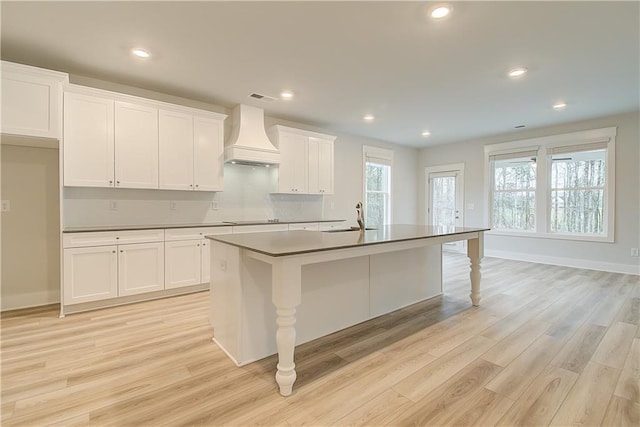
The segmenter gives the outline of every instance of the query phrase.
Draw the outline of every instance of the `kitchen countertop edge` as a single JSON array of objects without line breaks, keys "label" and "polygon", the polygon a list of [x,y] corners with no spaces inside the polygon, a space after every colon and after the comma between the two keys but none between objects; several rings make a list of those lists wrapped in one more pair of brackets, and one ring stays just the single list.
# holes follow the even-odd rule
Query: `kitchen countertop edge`
[{"label": "kitchen countertop edge", "polygon": [[142,230],[163,229],[186,228],[217,227],[232,226],[265,225],[312,223],[344,222],[344,219],[331,219],[327,220],[290,220],[274,222],[254,221],[256,222],[246,221],[242,221],[242,223],[224,222],[191,224],[143,225],[103,226],[70,227],[65,228],[61,231],[64,233],[95,232],[120,231],[131,231]]}]

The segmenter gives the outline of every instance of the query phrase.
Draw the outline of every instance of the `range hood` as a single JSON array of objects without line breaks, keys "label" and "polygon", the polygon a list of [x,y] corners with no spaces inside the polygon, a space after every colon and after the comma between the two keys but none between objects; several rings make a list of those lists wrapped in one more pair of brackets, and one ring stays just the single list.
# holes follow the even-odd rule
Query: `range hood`
[{"label": "range hood", "polygon": [[278,150],[269,139],[266,134],[264,124],[264,111],[260,108],[242,104],[238,104],[233,110],[232,115],[233,120],[231,136],[225,145],[225,162],[230,163],[261,165],[271,165],[280,163],[280,154]]}]

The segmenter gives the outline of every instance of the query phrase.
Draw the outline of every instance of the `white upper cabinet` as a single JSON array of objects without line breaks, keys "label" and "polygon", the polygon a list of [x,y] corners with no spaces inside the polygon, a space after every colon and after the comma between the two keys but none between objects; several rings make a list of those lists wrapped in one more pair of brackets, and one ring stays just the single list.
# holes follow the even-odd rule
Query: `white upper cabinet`
[{"label": "white upper cabinet", "polygon": [[281,154],[281,162],[279,166],[279,170],[278,193],[306,193],[308,189],[308,174],[307,163],[308,151],[307,138],[301,135],[289,133],[282,133],[279,138],[279,150]]},{"label": "white upper cabinet", "polygon": [[194,189],[201,191],[223,191],[223,184],[224,149],[223,132],[223,121],[215,118],[194,116]]},{"label": "white upper cabinet", "polygon": [[309,137],[309,193],[314,194],[333,194],[334,188],[333,179],[334,181],[334,144],[333,139],[324,139],[313,137]]},{"label": "white upper cabinet", "polygon": [[158,188],[159,171],[158,160],[158,109],[145,105],[115,101],[115,165],[116,187],[123,188]]},{"label": "white upper cabinet", "polygon": [[223,125],[226,115],[75,85],[68,85],[64,95],[64,186],[72,186],[217,191],[223,190]]},{"label": "white upper cabinet", "polygon": [[159,161],[160,189],[193,190],[193,182],[194,160],[193,144],[194,128],[192,115],[171,111],[159,110]]},{"label": "white upper cabinet", "polygon": [[277,144],[281,157],[281,161],[278,169],[272,173],[277,174],[274,192],[294,194],[333,194],[333,146],[335,137],[314,132],[281,126],[273,126],[269,131],[269,136]]},{"label": "white upper cabinet", "polygon": [[64,97],[64,186],[111,187],[115,186],[114,171],[114,103],[111,99],[75,93],[65,92]]},{"label": "white upper cabinet", "polygon": [[3,134],[9,134],[60,139],[61,135],[62,85],[68,82],[68,74],[2,61],[1,73],[2,77],[2,120],[1,130]]}]

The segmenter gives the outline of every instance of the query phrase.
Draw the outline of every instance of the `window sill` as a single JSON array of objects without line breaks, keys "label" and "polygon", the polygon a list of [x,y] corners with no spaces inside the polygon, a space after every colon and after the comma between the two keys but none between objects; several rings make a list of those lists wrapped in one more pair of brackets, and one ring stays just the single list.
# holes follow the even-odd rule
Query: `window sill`
[{"label": "window sill", "polygon": [[613,236],[588,234],[582,235],[571,234],[553,233],[527,232],[520,232],[501,230],[492,230],[486,233],[490,235],[514,237],[520,237],[533,238],[557,240],[585,241],[588,242],[614,243]]}]

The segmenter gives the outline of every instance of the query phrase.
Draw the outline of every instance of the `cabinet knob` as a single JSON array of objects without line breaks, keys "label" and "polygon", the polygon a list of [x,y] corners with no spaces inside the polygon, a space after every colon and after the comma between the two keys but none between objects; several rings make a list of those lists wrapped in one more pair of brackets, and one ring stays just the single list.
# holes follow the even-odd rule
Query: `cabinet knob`
[{"label": "cabinet knob", "polygon": [[190,185],[188,186],[192,188],[194,186],[192,184],[188,184]]},{"label": "cabinet knob", "polygon": [[200,247],[200,244],[197,244],[197,247]]},{"label": "cabinet knob", "polygon": [[117,251],[113,250],[112,253],[115,254],[116,252]]},{"label": "cabinet knob", "polygon": [[119,239],[119,237],[116,237],[116,239]]},{"label": "cabinet knob", "polygon": [[120,185],[120,181],[118,181],[120,180],[116,181],[116,185]]},{"label": "cabinet knob", "polygon": [[121,250],[120,249],[120,253],[123,253],[125,251]]},{"label": "cabinet knob", "polygon": [[199,188],[199,185],[197,184],[194,186],[197,188]]},{"label": "cabinet knob", "polygon": [[109,184],[112,185],[113,184],[113,180],[109,180]]}]

